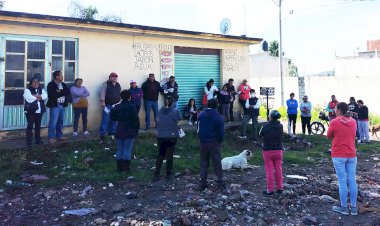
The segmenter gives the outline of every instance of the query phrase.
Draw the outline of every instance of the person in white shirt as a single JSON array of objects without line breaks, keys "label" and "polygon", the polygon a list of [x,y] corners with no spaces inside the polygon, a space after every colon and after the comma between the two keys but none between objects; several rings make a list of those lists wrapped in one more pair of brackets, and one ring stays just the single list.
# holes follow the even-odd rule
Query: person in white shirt
[{"label": "person in white shirt", "polygon": [[[214,81],[215,80],[211,79],[206,83],[206,86],[204,88],[204,94],[207,98],[207,101],[211,99],[215,99],[214,98],[218,91],[218,88],[214,85]],[[207,106],[207,103],[202,103],[206,106]]]},{"label": "person in white shirt", "polygon": [[47,98],[47,94],[44,89],[40,87],[38,78],[32,78],[29,83],[28,87],[24,91],[23,96],[25,100],[25,105],[24,110],[27,120],[26,139],[28,147],[32,145],[33,133],[33,126],[35,130],[35,144],[42,144],[40,133],[41,129],[41,120],[44,113],[46,111],[44,102]]}]

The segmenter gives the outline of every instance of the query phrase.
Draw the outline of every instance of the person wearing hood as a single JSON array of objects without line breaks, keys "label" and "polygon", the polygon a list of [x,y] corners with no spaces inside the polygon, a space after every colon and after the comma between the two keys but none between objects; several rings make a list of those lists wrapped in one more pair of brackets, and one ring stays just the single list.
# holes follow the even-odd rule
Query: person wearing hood
[{"label": "person wearing hood", "polygon": [[199,115],[198,120],[198,125],[197,132],[200,144],[200,157],[201,155],[200,164],[200,190],[203,190],[207,188],[207,177],[210,158],[211,158],[213,165],[214,170],[216,175],[218,179],[218,188],[223,190],[227,187],[223,179],[222,167],[221,160],[221,153],[220,146],[224,139],[224,122],[221,116],[216,109],[218,104],[216,99],[210,99],[208,102],[208,107]]},{"label": "person wearing hood", "polygon": [[131,101],[131,92],[128,90],[123,90],[120,94],[122,101],[114,106],[110,113],[110,117],[112,121],[116,121],[118,122],[115,135],[117,146],[116,159],[117,167],[117,171],[121,172],[124,171],[128,173],[130,170],[130,163],[132,152],[134,140],[138,133],[140,126],[140,122],[137,110],[135,106]]},{"label": "person wearing hood", "polygon": [[164,91],[164,96],[170,96],[173,98],[174,104],[173,102],[173,107],[178,109],[178,102],[179,98],[178,91],[178,85],[175,80],[175,78],[174,76],[170,76],[169,81],[162,86],[162,88]]},{"label": "person wearing hood", "polygon": [[357,215],[357,195],[358,193],[356,181],[356,169],[357,161],[355,144],[356,126],[356,121],[352,118],[348,112],[348,104],[341,102],[336,105],[336,119],[331,121],[327,132],[327,137],[332,140],[331,154],[332,160],[338,180],[340,200],[340,206],[333,206],[331,210],[345,215],[349,215],[349,210],[347,204],[348,189],[347,184],[349,188],[351,215]]},{"label": "person wearing hood", "polygon": [[143,96],[143,94],[142,89],[138,87],[135,80],[131,80],[130,83],[130,88],[129,90],[131,94],[131,103],[133,103],[136,107],[138,113],[139,113],[141,106],[141,100]]},{"label": "person wearing hood", "polygon": [[352,117],[356,120],[357,126],[357,127],[356,137],[359,141],[360,137],[358,125],[358,114],[359,106],[356,102],[355,98],[354,97],[350,97],[348,107],[349,107],[349,111],[352,113]]},{"label": "person wearing hood", "polygon": [[150,129],[150,115],[151,109],[153,109],[154,117],[155,122],[157,127],[157,123],[158,103],[158,97],[160,92],[164,92],[164,91],[161,87],[159,82],[155,80],[155,75],[151,72],[148,79],[144,82],[142,86],[144,103],[145,111],[145,120],[146,130]]},{"label": "person wearing hood", "polygon": [[332,95],[331,98],[331,100],[328,104],[326,108],[326,109],[328,112],[328,117],[330,122],[334,119],[336,118],[335,109],[336,105],[340,102],[338,102],[335,95]]},{"label": "person wearing hood", "polygon": [[302,129],[302,133],[305,134],[306,130],[306,126],[307,128],[309,136],[311,133],[311,124],[310,124],[312,113],[311,114],[312,109],[312,105],[311,102],[308,101],[308,97],[306,94],[303,98],[303,100],[300,104],[301,119]]},{"label": "person wearing hood", "polygon": [[269,116],[270,121],[262,127],[260,131],[259,136],[263,138],[263,149],[262,153],[265,167],[267,184],[267,188],[263,192],[264,195],[274,195],[274,181],[276,181],[277,194],[278,193],[282,194],[283,188],[282,163],[283,157],[283,147],[282,143],[283,131],[283,127],[279,120],[281,118],[281,114],[276,110],[272,110]]},{"label": "person wearing hood", "polygon": [[169,183],[173,178],[173,171],[172,173],[173,165],[173,157],[176,143],[179,136],[178,129],[178,123],[181,119],[180,113],[178,109],[173,107],[174,100],[171,96],[165,97],[165,106],[161,108],[158,113],[157,122],[157,139],[159,152],[156,158],[156,166],[153,179],[154,183],[160,179],[160,172],[163,162],[164,158],[166,158],[166,179]]},{"label": "person wearing hood", "polygon": [[250,98],[246,100],[246,103],[244,107],[247,109],[246,113],[248,114],[243,115],[242,124],[239,138],[244,139],[246,138],[246,126],[251,119],[252,119],[253,133],[253,139],[255,143],[257,140],[257,132],[258,118],[259,114],[260,102],[259,98],[256,97],[255,89],[251,89],[250,92]]},{"label": "person wearing hood", "polygon": [[362,143],[367,142],[368,144],[370,143],[369,130],[369,118],[368,107],[363,104],[365,103],[361,100],[358,100],[357,103],[359,107],[358,110],[358,123],[359,133],[360,139],[359,137],[358,143]]}]

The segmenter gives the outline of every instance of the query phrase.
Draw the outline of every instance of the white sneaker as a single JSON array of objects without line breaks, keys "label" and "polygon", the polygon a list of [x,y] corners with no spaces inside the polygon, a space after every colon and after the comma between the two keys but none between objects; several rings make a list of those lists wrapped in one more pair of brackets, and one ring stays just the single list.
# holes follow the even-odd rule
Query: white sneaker
[{"label": "white sneaker", "polygon": [[188,125],[193,125],[192,122],[188,122]]},{"label": "white sneaker", "polygon": [[77,132],[73,132],[73,136],[77,136],[79,134]]},{"label": "white sneaker", "polygon": [[248,137],[239,135],[238,138],[242,139],[246,139]]},{"label": "white sneaker", "polygon": [[91,134],[87,131],[84,131],[83,134],[84,135],[88,135]]},{"label": "white sneaker", "polygon": [[197,125],[197,121],[196,120],[195,125]]}]

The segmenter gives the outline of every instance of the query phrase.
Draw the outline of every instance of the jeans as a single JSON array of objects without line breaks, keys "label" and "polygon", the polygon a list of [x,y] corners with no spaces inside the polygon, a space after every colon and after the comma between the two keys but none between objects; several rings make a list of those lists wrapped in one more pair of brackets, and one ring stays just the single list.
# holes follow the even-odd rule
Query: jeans
[{"label": "jeans", "polygon": [[219,143],[215,141],[216,142],[206,143],[201,143],[200,146],[200,170],[201,184],[205,185],[206,183],[207,185],[207,177],[210,158],[211,158],[213,165],[215,173],[218,179],[218,184],[223,184],[223,175],[221,162],[222,158],[221,159],[220,145]]},{"label": "jeans", "polygon": [[369,125],[368,121],[360,120],[358,120],[359,134],[359,139],[362,140],[367,140],[365,141],[370,142],[369,133]]},{"label": "jeans", "polygon": [[[109,135],[114,135],[116,131],[117,125],[117,121],[111,121],[110,118],[110,113],[111,112],[107,113],[103,110],[102,112],[102,116],[100,128],[100,138],[102,139],[105,137],[107,130]],[[106,107],[110,110],[114,109],[113,108],[112,105],[106,105]]]},{"label": "jeans", "polygon": [[59,105],[56,107],[51,107],[50,110],[50,116],[48,130],[48,138],[50,139],[61,138],[63,135],[62,128],[63,130],[64,113],[64,109],[63,105]]},{"label": "jeans", "polygon": [[127,138],[125,139],[117,139],[117,145],[116,160],[130,160],[131,158],[132,150],[133,148],[134,138]]},{"label": "jeans", "polygon": [[33,127],[34,125],[35,133],[35,139],[36,143],[40,143],[41,141],[40,133],[41,129],[41,121],[43,114],[44,113],[27,113],[26,116],[27,120],[27,124],[26,135],[27,145],[32,145],[33,131]]},{"label": "jeans", "polygon": [[173,108],[179,109],[178,108],[178,101],[174,101],[173,104]]},{"label": "jeans", "polygon": [[158,110],[158,101],[152,101],[146,100],[145,102],[144,100],[145,112],[146,113],[145,118],[146,128],[149,129],[150,127],[150,116],[151,108],[153,109],[154,117],[155,122],[156,122]]},{"label": "jeans", "polygon": [[230,121],[234,121],[233,106],[234,102],[230,102],[229,111],[230,117]]},{"label": "jeans", "polygon": [[356,207],[358,190],[357,188],[356,179],[356,169],[357,159],[356,157],[354,158],[332,158],[333,163],[336,173],[338,180],[339,187],[339,191],[341,206],[343,207],[347,207],[347,202],[348,190],[347,186],[348,184],[350,195],[351,208],[352,207]]},{"label": "jeans", "polygon": [[246,126],[251,119],[252,119],[253,135],[253,139],[256,140],[257,138],[257,132],[258,120],[258,116],[244,115],[243,116],[241,130],[240,132],[241,136],[246,136]]},{"label": "jeans", "polygon": [[296,134],[295,129],[296,131],[296,126],[297,114],[288,114],[288,134],[290,134],[292,125],[293,125],[293,134]]},{"label": "jeans", "polygon": [[221,115],[223,116],[224,120],[230,121],[229,110],[230,103],[226,104],[222,104],[221,109]]},{"label": "jeans", "polygon": [[304,135],[306,131],[306,125],[307,127],[308,133],[310,136],[311,132],[311,127],[310,120],[311,122],[311,117],[307,117],[301,116],[302,132]]},{"label": "jeans", "polygon": [[87,118],[88,108],[86,107],[84,108],[73,108],[74,114],[73,128],[74,132],[77,132],[78,130],[78,124],[81,113],[82,114],[83,132],[87,131]]},{"label": "jeans", "polygon": [[270,151],[266,150],[262,152],[266,172],[267,188],[267,192],[273,192],[274,190],[274,181],[276,181],[276,186],[277,190],[283,190],[282,164],[283,154],[282,150],[276,150]]}]

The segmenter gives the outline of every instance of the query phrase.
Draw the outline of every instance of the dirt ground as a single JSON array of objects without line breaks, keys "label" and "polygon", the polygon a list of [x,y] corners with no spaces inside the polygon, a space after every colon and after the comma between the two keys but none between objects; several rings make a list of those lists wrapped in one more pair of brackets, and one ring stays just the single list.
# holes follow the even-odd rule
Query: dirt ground
[{"label": "dirt ground", "polygon": [[[113,184],[106,183],[84,182],[75,184],[68,182],[62,186],[44,187],[38,185],[26,186],[13,186],[0,191],[0,219],[1,225],[369,225],[380,225],[380,160],[380,153],[358,153],[358,174],[357,179],[359,191],[358,202],[359,208],[359,216],[345,216],[332,212],[331,207],[338,202],[339,197],[336,177],[328,155],[324,158],[316,160],[313,165],[301,166],[295,164],[285,165],[283,170],[285,191],[282,195],[265,196],[261,193],[265,187],[265,172],[262,164],[255,169],[241,171],[233,170],[224,174],[229,189],[222,191],[217,189],[214,175],[210,170],[209,181],[209,188],[201,192],[198,188],[199,177],[198,172],[193,172],[189,169],[176,174],[175,180],[171,183],[167,183],[164,178],[158,182],[137,182],[132,178]],[[82,216],[71,215],[63,212],[82,208],[92,208],[89,214]],[[285,175],[299,175],[307,177],[307,180],[289,179]]]}]

